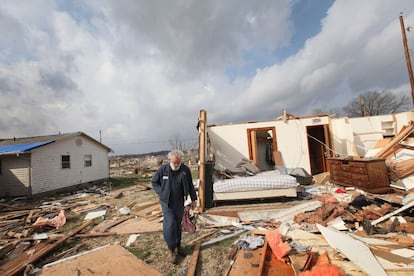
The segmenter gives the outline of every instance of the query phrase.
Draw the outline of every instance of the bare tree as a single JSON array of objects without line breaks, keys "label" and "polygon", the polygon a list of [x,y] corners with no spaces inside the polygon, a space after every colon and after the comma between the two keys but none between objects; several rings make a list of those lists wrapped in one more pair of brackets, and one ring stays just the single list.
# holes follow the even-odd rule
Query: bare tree
[{"label": "bare tree", "polygon": [[343,109],[346,115],[350,117],[377,116],[376,115],[390,114],[410,110],[411,106],[411,103],[408,96],[404,96],[398,97],[394,94],[388,91],[384,91],[380,92],[376,91],[368,91],[363,93],[362,93],[356,98],[350,101]]},{"label": "bare tree", "polygon": [[180,134],[174,134],[169,140],[170,146],[171,144],[172,149],[185,150],[184,147],[185,147]]},{"label": "bare tree", "polygon": [[194,142],[194,139],[183,139],[180,134],[174,134],[169,140],[169,142],[171,146],[172,149],[177,149],[183,151],[183,152],[191,150],[197,147],[198,143],[198,141]]}]

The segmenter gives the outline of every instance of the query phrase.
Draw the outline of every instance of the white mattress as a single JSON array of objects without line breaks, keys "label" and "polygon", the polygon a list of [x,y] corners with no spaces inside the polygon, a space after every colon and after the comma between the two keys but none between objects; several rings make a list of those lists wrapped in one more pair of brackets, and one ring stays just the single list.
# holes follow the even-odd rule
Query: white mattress
[{"label": "white mattress", "polygon": [[220,193],[230,192],[249,191],[265,190],[282,189],[293,188],[299,185],[297,182],[295,177],[285,174],[281,174],[277,171],[265,171],[257,174],[253,176],[237,177],[232,179],[228,179],[216,181],[213,185],[213,191]]},{"label": "white mattress", "polygon": [[282,188],[284,189],[261,190],[251,191],[229,192],[221,192],[223,193],[215,192],[213,195],[213,199],[216,201],[232,200],[251,199],[281,197],[296,197],[297,193],[296,188]]}]

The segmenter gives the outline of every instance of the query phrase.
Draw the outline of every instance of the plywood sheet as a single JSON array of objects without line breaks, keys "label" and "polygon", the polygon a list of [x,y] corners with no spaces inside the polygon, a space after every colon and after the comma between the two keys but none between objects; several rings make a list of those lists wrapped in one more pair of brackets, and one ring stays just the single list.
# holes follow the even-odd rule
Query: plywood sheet
[{"label": "plywood sheet", "polygon": [[40,275],[45,276],[53,276],[57,275],[61,276],[84,275],[136,275],[161,276],[162,274],[147,264],[119,245],[111,245],[95,251],[85,254],[60,262],[44,267]]},{"label": "plywood sheet", "polygon": [[162,231],[162,224],[158,219],[154,220],[148,220],[144,218],[132,218],[111,228],[110,231],[119,234],[129,234],[144,233]]},{"label": "plywood sheet", "polygon": [[252,250],[246,250],[242,249],[237,253],[236,258],[228,274],[229,276],[250,275],[279,275],[294,276],[295,273],[292,267],[284,262],[276,259],[266,241],[265,246]]}]

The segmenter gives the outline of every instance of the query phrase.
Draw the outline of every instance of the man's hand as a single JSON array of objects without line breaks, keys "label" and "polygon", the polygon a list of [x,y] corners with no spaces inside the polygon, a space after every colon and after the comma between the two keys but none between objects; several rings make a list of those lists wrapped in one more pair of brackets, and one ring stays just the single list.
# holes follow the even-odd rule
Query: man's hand
[{"label": "man's hand", "polygon": [[192,201],[191,204],[191,209],[195,209],[197,206],[197,201]]}]

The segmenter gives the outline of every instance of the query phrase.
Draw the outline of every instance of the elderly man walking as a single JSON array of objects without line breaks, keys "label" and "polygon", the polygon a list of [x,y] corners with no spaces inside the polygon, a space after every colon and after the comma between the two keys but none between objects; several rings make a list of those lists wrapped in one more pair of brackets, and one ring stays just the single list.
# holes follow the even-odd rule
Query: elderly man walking
[{"label": "elderly man walking", "polygon": [[188,195],[191,197],[191,207],[195,209],[196,205],[197,195],[196,195],[192,180],[191,171],[186,165],[181,163],[183,156],[183,152],[179,150],[172,150],[168,155],[169,163],[162,165],[153,176],[151,180],[152,186],[154,190],[159,196],[163,215],[163,236],[170,252],[170,261],[176,265],[178,255],[184,255],[181,249],[181,243],[182,231],[181,224],[184,212],[184,202]]}]

